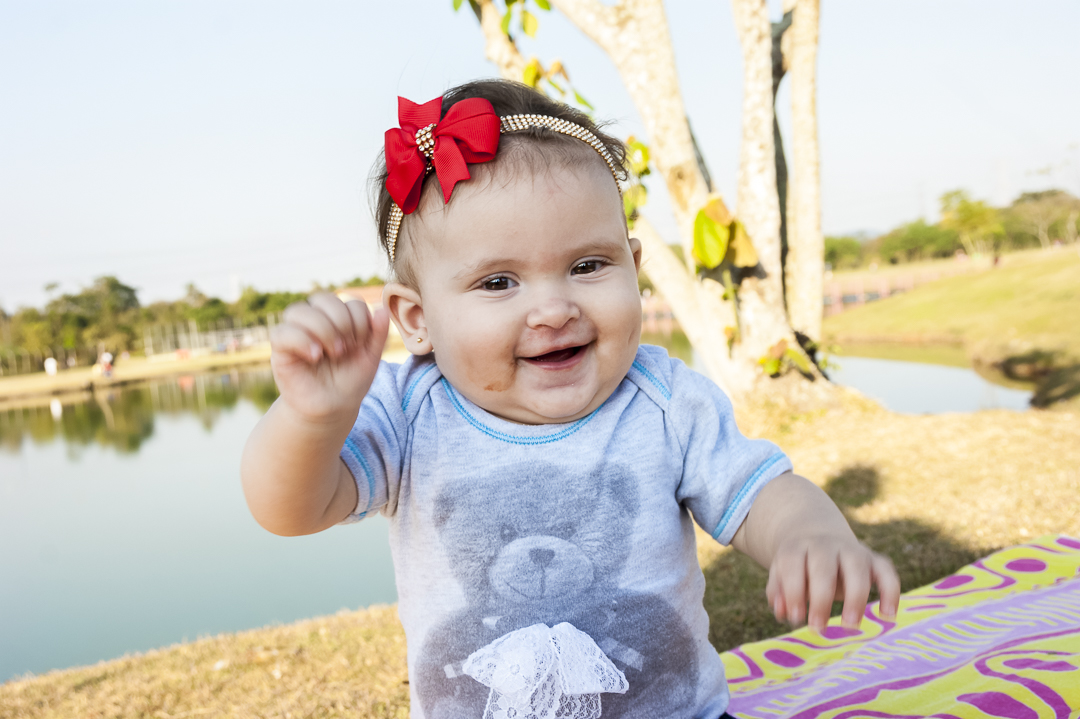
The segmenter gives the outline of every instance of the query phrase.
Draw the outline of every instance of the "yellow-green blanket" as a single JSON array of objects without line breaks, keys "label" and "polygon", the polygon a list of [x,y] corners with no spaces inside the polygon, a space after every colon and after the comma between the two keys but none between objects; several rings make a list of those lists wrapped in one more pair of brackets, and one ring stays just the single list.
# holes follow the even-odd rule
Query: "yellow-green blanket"
[{"label": "yellow-green blanket", "polygon": [[773,639],[741,646],[722,655],[732,696],[729,713],[741,719],[905,719],[923,717],[946,719],[1075,719],[1080,716],[1080,540],[1062,536],[1048,536],[988,556],[931,585],[903,594],[895,622],[879,617],[876,603],[867,608],[861,631],[845,630],[834,619],[822,635],[805,628]]}]

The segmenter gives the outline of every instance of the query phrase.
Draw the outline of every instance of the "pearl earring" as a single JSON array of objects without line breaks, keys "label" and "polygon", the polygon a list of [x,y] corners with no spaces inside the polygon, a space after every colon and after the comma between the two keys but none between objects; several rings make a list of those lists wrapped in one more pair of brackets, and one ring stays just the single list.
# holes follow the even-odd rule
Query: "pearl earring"
[{"label": "pearl earring", "polygon": [[417,343],[421,343],[423,342],[423,338],[421,337],[417,337],[416,340]]}]

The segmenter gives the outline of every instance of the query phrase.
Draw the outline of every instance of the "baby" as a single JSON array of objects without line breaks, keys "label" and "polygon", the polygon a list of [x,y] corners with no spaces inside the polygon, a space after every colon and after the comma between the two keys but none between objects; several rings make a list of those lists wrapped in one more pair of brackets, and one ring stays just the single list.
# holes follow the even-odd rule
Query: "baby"
[{"label": "baby", "polygon": [[[384,311],[322,293],[288,309],[272,336],[272,367],[281,395],[253,432],[245,448],[241,472],[248,505],[260,525],[279,535],[309,534],[380,511],[389,520],[400,615],[407,637],[412,716],[439,719],[470,717],[723,717],[729,700],[721,659],[708,641],[708,617],[703,607],[704,578],[696,560],[694,523],[769,568],[767,597],[778,619],[824,628],[834,599],[843,599],[843,624],[858,626],[873,582],[880,589],[882,614],[896,613],[900,583],[889,561],[860,544],[831,500],[812,483],[793,474],[790,460],[770,442],[744,438],[735,425],[729,401],[716,385],[655,347],[639,346],[641,313],[637,284],[642,245],[628,234],[620,194],[625,148],[582,114],[516,83],[482,80],[464,85],[423,106],[399,100],[400,127],[387,131],[385,161],[377,179],[379,230],[396,280],[384,289]],[[399,366],[379,362],[392,319],[413,356]]]}]

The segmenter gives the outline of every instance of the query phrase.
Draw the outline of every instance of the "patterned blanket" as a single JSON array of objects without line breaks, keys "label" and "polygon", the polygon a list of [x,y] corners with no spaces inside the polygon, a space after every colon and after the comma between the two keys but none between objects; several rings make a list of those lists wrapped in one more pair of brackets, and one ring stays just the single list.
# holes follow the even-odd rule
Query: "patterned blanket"
[{"label": "patterned blanket", "polygon": [[929,586],[903,594],[897,619],[888,622],[877,614],[877,604],[868,607],[861,630],[846,630],[834,618],[822,635],[805,628],[768,640],[744,645],[722,655],[732,695],[729,712],[740,719],[912,719],[931,716],[943,719],[1077,719],[1080,715],[1080,540],[1052,535],[994,553]]}]

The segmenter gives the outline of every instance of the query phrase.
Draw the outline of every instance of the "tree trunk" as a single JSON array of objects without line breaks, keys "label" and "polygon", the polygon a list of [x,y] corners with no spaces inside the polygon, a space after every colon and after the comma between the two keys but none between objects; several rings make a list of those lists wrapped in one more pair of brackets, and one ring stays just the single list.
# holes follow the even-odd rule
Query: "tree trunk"
[{"label": "tree trunk", "polygon": [[645,218],[640,217],[635,221],[634,234],[642,243],[644,257],[642,267],[670,305],[680,324],[708,372],[727,394],[737,399],[744,399],[748,388],[752,387],[758,374],[750,364],[730,362],[726,335],[719,328],[736,326],[733,303],[723,300],[723,286],[710,279],[695,281],[688,277],[688,273],[673,251]]},{"label": "tree trunk", "polygon": [[819,0],[797,0],[793,12],[790,68],[792,103],[792,158],[794,167],[787,211],[787,227],[788,253],[786,267],[786,288],[788,313],[792,328],[820,342],[823,312],[824,240],[821,228],[820,199],[820,160],[816,111],[816,60],[818,40]]},{"label": "tree trunk", "polygon": [[970,234],[964,231],[958,232],[959,238],[968,256],[972,258],[975,258],[979,256],[977,249],[970,236]]},{"label": "tree trunk", "polygon": [[478,4],[480,9],[479,18],[481,28],[485,38],[485,57],[498,68],[501,76],[505,79],[519,81],[523,81],[526,64],[513,42],[502,30],[502,16],[491,0],[479,0]]},{"label": "tree trunk", "polygon": [[1041,248],[1045,250],[1050,248],[1051,242],[1049,235],[1049,223],[1044,221],[1037,221],[1036,224],[1037,231],[1036,232]]},{"label": "tree trunk", "polygon": [[772,34],[765,0],[733,0],[735,23],[743,50],[744,76],[742,115],[742,137],[738,183],[737,215],[744,225],[759,256],[760,271],[743,281],[739,293],[740,311],[743,333],[733,353],[745,361],[757,361],[778,341],[784,339],[794,346],[794,340],[785,316],[780,245],[780,213],[776,181],[775,146],[773,141],[772,70]]},{"label": "tree trunk", "polygon": [[1077,242],[1077,221],[1080,216],[1080,211],[1072,210],[1069,214],[1065,224],[1065,240],[1067,244],[1072,244]]},{"label": "tree trunk", "polygon": [[784,16],[781,21],[771,23],[772,41],[772,74],[773,132],[776,163],[776,179],[780,218],[781,266],[787,268],[788,241],[787,230],[787,211],[789,176],[782,136],[775,110],[777,96],[780,84],[787,71],[791,53],[791,34],[787,32],[792,22],[792,11],[789,5],[793,5],[794,0],[784,0]]},{"label": "tree trunk", "polygon": [[680,231],[681,242],[688,266],[692,266],[691,254],[694,218],[707,199],[707,184],[698,167],[693,141],[682,98],[666,16],[661,0],[626,0],[614,6],[606,6],[595,0],[553,0],[553,4],[574,24],[601,47],[614,63],[644,123],[650,143],[650,153],[657,170],[665,180]]}]

